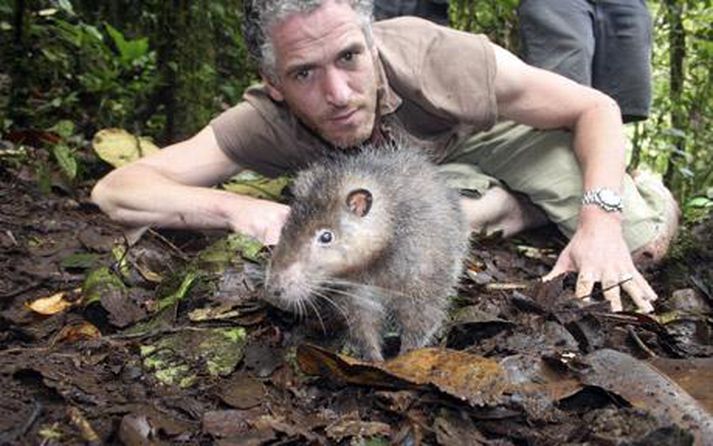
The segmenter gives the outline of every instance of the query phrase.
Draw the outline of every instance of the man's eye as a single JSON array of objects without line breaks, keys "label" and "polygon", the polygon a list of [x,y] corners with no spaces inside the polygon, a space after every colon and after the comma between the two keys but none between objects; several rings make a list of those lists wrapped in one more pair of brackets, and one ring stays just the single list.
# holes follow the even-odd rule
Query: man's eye
[{"label": "man's eye", "polygon": [[348,62],[353,60],[355,55],[353,52],[347,52],[343,54],[342,57],[343,60]]},{"label": "man's eye", "polygon": [[308,79],[311,73],[310,70],[300,70],[296,72],[293,75],[296,80],[304,80]]}]

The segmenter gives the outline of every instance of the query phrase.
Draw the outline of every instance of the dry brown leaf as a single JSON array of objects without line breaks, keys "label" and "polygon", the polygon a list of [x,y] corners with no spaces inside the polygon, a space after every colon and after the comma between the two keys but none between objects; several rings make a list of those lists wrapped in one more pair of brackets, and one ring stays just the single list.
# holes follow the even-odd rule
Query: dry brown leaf
[{"label": "dry brown leaf", "polygon": [[100,338],[102,335],[98,328],[89,322],[84,321],[78,324],[70,325],[63,327],[54,338],[52,342],[54,344],[64,342],[72,343],[81,340]]},{"label": "dry brown leaf", "polygon": [[72,306],[77,304],[79,301],[73,301],[67,300],[67,297],[75,294],[81,291],[79,288],[71,291],[61,291],[47,297],[39,298],[29,303],[25,303],[26,307],[35,312],[44,315],[53,315],[64,311]]},{"label": "dry brown leaf", "polygon": [[297,353],[298,364],[305,373],[331,377],[348,383],[384,387],[408,388],[432,386],[443,392],[474,405],[494,404],[499,401],[507,387],[507,381],[503,368],[494,360],[464,352],[439,348],[427,348],[415,350],[383,363],[369,363],[342,355],[335,354],[315,346],[306,344],[299,347]]}]

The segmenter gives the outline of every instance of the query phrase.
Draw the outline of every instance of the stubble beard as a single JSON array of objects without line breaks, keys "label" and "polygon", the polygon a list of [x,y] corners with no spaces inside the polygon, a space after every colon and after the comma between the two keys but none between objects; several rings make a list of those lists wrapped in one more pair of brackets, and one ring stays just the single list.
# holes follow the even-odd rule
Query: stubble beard
[{"label": "stubble beard", "polygon": [[369,140],[372,134],[375,123],[375,110],[371,110],[362,122],[351,132],[334,136],[330,136],[324,133],[320,133],[322,137],[336,148],[341,149],[346,149],[360,146]]}]

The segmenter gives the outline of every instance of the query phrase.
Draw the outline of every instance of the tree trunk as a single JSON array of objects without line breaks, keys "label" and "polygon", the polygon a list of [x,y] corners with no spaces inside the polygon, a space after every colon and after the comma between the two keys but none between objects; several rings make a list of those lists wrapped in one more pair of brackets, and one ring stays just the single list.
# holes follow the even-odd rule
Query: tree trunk
[{"label": "tree trunk", "polygon": [[20,112],[26,102],[28,91],[28,87],[27,83],[29,78],[27,71],[26,58],[26,30],[27,8],[25,0],[15,0],[14,4],[13,19],[14,32],[13,37],[12,60],[10,64],[10,88],[8,106],[9,115],[12,115],[16,125],[22,127],[26,125],[28,118],[25,114]]},{"label": "tree trunk", "polygon": [[164,3],[159,10],[158,29],[156,33],[159,71],[163,87],[161,96],[166,115],[166,121],[162,139],[166,143],[171,143],[191,135],[204,126],[215,111],[213,105],[213,98],[215,94],[215,52],[212,36],[212,26],[209,16],[210,1],[172,0]]},{"label": "tree trunk", "polygon": [[156,32],[157,38],[157,61],[159,73],[161,80],[161,101],[165,108],[166,121],[164,127],[162,138],[164,142],[174,141],[176,107],[175,92],[177,64],[175,63],[176,57],[176,35],[179,28],[176,17],[182,4],[181,0],[164,1],[158,13],[158,28]]},{"label": "tree trunk", "polygon": [[[665,0],[666,18],[669,25],[669,57],[670,69],[669,73],[670,87],[669,97],[671,104],[670,120],[672,128],[678,130],[686,129],[685,116],[681,107],[684,84],[684,64],[686,53],[685,30],[683,24],[683,2],[679,0]],[[685,137],[675,136],[674,145],[676,149],[669,159],[664,177],[666,184],[673,185],[677,164],[684,159],[685,147]]]}]

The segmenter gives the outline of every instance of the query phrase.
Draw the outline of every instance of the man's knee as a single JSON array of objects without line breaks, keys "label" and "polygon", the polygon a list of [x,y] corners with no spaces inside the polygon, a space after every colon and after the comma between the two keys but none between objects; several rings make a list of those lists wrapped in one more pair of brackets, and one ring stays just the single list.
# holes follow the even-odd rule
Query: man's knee
[{"label": "man's knee", "polygon": [[673,240],[677,233],[679,225],[680,211],[679,207],[675,199],[671,193],[665,186],[661,180],[648,173],[636,173],[632,176],[638,188],[647,190],[658,201],[659,207],[659,218],[654,235],[646,244],[635,250],[632,254],[634,261],[641,267],[646,267],[655,265],[661,261],[667,253]]}]

